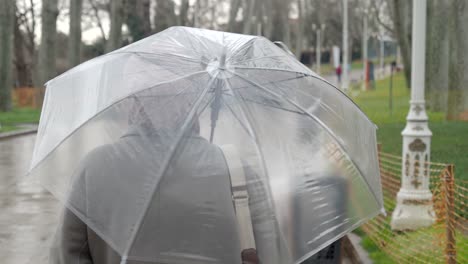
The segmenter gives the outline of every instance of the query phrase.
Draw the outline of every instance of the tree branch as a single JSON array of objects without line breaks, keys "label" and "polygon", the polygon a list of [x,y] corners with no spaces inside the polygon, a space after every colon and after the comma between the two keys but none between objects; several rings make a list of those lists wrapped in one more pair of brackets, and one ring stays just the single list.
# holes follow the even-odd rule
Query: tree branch
[{"label": "tree branch", "polygon": [[89,0],[91,6],[94,12],[94,15],[97,21],[98,26],[101,32],[102,37],[104,41],[106,41],[106,37],[105,32],[103,28],[99,14],[99,10],[94,0]]}]

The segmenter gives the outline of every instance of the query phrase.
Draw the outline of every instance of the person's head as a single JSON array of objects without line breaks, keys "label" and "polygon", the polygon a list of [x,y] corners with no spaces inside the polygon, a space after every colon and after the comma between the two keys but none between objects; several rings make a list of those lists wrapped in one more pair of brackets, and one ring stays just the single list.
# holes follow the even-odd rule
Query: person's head
[{"label": "person's head", "polygon": [[[153,133],[173,135],[182,127],[184,122],[186,122],[193,107],[193,99],[185,95],[178,95],[173,97],[163,96],[133,96],[133,102],[130,109],[128,122],[131,127],[137,127],[147,133]],[[199,124],[197,116],[195,115],[192,121],[190,132],[195,133],[199,133]]]}]

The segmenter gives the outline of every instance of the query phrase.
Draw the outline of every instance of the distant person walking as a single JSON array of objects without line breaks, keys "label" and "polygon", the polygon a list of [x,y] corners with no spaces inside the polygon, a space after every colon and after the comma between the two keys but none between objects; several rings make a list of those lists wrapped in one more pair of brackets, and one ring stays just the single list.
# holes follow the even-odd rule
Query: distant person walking
[{"label": "distant person walking", "polygon": [[371,61],[369,61],[369,80],[371,87],[372,90],[376,89],[375,88],[375,70],[374,63]]},{"label": "distant person walking", "polygon": [[337,80],[340,85],[341,82],[341,78],[342,70],[341,65],[338,65],[338,66],[335,71],[337,76]]}]

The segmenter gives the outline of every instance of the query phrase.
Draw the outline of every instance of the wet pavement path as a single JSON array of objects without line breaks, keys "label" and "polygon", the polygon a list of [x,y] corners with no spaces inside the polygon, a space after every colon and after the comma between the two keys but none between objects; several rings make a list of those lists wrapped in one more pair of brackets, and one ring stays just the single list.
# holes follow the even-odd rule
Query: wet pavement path
[{"label": "wet pavement path", "polygon": [[28,169],[31,156],[34,147],[35,135],[26,135],[3,140],[0,140],[0,262],[3,264],[44,264],[48,262],[48,251],[50,240],[54,232],[58,217],[58,202],[33,179],[25,176]]}]

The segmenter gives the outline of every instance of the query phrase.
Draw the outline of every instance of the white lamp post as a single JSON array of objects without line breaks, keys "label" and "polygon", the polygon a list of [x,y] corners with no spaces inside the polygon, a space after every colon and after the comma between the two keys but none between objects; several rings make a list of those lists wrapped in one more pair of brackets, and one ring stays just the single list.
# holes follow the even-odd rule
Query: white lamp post
[{"label": "white lamp post", "polygon": [[385,53],[384,55],[385,42],[383,30],[381,30],[379,38],[380,40],[380,68],[379,66],[382,78],[384,75],[384,59]]},{"label": "white lamp post", "polygon": [[430,144],[432,134],[428,127],[428,117],[425,110],[424,92],[425,64],[426,15],[426,0],[413,0],[412,50],[411,81],[411,94],[410,109],[407,118],[407,124],[402,133],[403,139],[403,147],[402,172],[401,179],[402,183],[401,188],[397,195],[397,206],[393,212],[391,224],[392,229],[397,230],[413,230],[422,227],[431,226],[434,222],[434,214],[432,202],[432,194],[429,189],[429,180],[430,170],[428,163],[430,160]]},{"label": "white lamp post", "polygon": [[316,70],[317,74],[320,74],[321,70],[321,44],[322,40],[321,39],[322,33],[325,29],[326,25],[322,23],[319,28],[318,26],[317,28],[316,24],[312,24],[313,30],[317,31],[316,32]]},{"label": "white lamp post", "polygon": [[342,69],[342,87],[341,87],[344,92],[348,92],[347,91],[349,87],[348,66],[348,0],[343,0],[343,41],[342,39],[343,44],[343,48]]},{"label": "white lamp post", "polygon": [[362,50],[363,73],[363,81],[362,90],[367,90],[367,84],[368,86],[367,79],[368,67],[367,63],[368,59],[368,19],[367,14],[368,16],[367,4],[367,0],[365,4],[365,5],[363,21],[363,37],[362,41],[363,45]]}]

